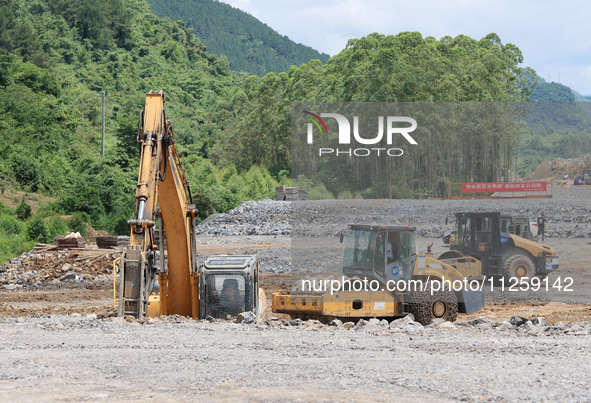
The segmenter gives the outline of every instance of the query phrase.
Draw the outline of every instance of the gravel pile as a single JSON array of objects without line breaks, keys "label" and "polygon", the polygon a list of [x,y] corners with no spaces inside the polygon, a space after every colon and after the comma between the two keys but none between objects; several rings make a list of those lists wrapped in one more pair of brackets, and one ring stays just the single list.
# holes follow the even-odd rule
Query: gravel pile
[{"label": "gravel pile", "polygon": [[576,158],[564,159],[560,158],[550,161],[546,161],[540,164],[536,170],[527,180],[543,180],[549,178],[555,180],[563,181],[564,176],[568,174],[572,181],[577,176],[588,172],[588,169],[591,169],[591,154],[586,154]]},{"label": "gravel pile", "polygon": [[515,315],[509,320],[498,322],[482,317],[462,322],[448,322],[442,319],[433,319],[429,325],[425,326],[414,320],[413,313],[402,318],[390,321],[384,319],[380,320],[375,318],[361,319],[355,322],[346,322],[336,319],[327,324],[312,319],[304,321],[298,319],[280,321],[273,317],[264,323],[268,326],[295,326],[305,330],[331,330],[362,331],[380,334],[396,333],[400,332],[409,333],[428,331],[435,328],[442,329],[470,329],[491,332],[502,332],[509,331],[525,335],[548,336],[564,335],[585,336],[591,335],[591,322],[566,323],[560,322],[549,325],[544,317],[533,317],[529,319]]},{"label": "gravel pile", "polygon": [[225,236],[242,235],[290,235],[290,223],[291,206],[290,202],[282,201],[274,201],[267,199],[262,201],[248,201],[243,203],[237,207],[222,214],[213,214],[197,226],[197,235]]},{"label": "gravel pile", "polygon": [[266,200],[246,202],[224,214],[214,214],[201,223],[196,230],[198,234],[215,236],[252,235],[275,235],[314,236],[321,237],[336,236],[351,223],[403,225],[411,225],[417,227],[417,237],[441,238],[446,231],[453,229],[454,216],[455,212],[479,211],[499,211],[504,213],[527,214],[534,221],[543,211],[549,221],[546,232],[548,237],[575,238],[591,238],[591,188],[581,187],[564,188],[556,187],[553,191],[554,198],[548,199],[431,200],[330,200],[291,202]]},{"label": "gravel pile", "polygon": [[325,236],[336,236],[350,223],[402,225],[416,226],[416,236],[437,238],[442,237],[446,231],[453,229],[456,212],[477,212],[498,211],[503,213],[526,214],[530,216],[530,220],[534,220],[543,212],[549,221],[546,233],[548,237],[577,238],[591,237],[591,193],[588,198],[564,199],[559,198],[547,199],[485,200],[383,200],[319,201],[309,201],[304,204],[295,205],[293,209],[292,224],[294,235],[327,237]]}]

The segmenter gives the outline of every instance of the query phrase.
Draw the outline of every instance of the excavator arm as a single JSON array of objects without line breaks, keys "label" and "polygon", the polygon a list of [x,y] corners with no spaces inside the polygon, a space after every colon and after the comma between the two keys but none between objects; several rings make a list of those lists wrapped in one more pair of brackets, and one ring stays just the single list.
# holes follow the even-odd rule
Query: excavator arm
[{"label": "excavator arm", "polygon": [[[165,97],[163,91],[152,91],[146,95],[145,108],[141,115],[138,130],[138,141],[141,146],[141,155],[136,194],[136,207],[135,218],[127,222],[130,229],[130,243],[121,257],[121,280],[119,285],[118,312],[120,316],[129,315],[139,318],[146,316],[149,310],[153,315],[178,314],[195,318],[199,316],[198,277],[195,268],[196,253],[195,230],[195,220],[197,210],[191,200],[191,196],[184,170],[176,150],[172,125],[165,117],[164,106]],[[151,297],[157,278],[159,286],[159,298]],[[156,244],[155,235],[156,227],[160,229],[160,247]],[[157,249],[160,249],[160,264],[157,263]],[[166,255],[163,246],[166,239]]]}]

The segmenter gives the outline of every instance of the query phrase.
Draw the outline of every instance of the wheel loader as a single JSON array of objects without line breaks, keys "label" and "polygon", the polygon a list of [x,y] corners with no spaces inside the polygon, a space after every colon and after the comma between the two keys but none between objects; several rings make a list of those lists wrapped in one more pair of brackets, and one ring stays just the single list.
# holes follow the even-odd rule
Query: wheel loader
[{"label": "wheel loader", "polygon": [[547,245],[539,243],[511,233],[500,212],[468,212],[466,213],[456,213],[456,226],[455,233],[450,238],[450,250],[445,252],[438,256],[439,260],[454,267],[466,276],[476,276],[480,275],[497,278],[503,277],[507,280],[514,278],[519,280],[523,278],[544,277],[559,268],[559,258],[555,250]]},{"label": "wheel loader", "polygon": [[403,226],[349,225],[345,246],[341,281],[334,279],[318,280],[325,285],[339,283],[338,290],[314,292],[319,287],[305,287],[310,280],[302,280],[301,290],[292,292],[280,291],[272,295],[272,311],[278,313],[285,313],[295,317],[316,319],[327,321],[332,319],[375,318],[393,319],[412,313],[417,321],[425,325],[437,317],[454,322],[458,312],[473,313],[484,307],[485,291],[480,277],[466,277],[453,267],[437,260],[428,254],[417,254],[415,243],[415,227]]},{"label": "wheel loader", "polygon": [[[516,235],[526,239],[537,240],[538,230],[538,225],[536,221],[531,221],[528,215],[524,214],[500,214],[500,231]],[[443,243],[449,246],[451,235],[456,235],[456,229],[446,232],[443,237]],[[448,217],[446,217],[446,226],[448,222]]]}]

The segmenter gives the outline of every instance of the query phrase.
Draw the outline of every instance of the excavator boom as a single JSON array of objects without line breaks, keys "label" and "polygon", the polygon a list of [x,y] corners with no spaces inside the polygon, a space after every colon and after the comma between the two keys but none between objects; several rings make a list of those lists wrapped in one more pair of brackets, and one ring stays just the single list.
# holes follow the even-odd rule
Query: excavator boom
[{"label": "excavator boom", "polygon": [[[157,304],[156,314],[176,314],[187,316],[198,317],[199,310],[198,293],[198,276],[194,267],[196,252],[194,232],[197,210],[191,202],[191,196],[185,174],[174,144],[174,135],[170,121],[165,118],[164,105],[165,97],[163,91],[152,91],[146,95],[145,108],[141,115],[138,130],[138,140],[141,145],[141,155],[136,194],[136,217],[128,222],[130,229],[130,242],[121,259],[122,274],[119,291],[119,315],[131,315],[139,318],[147,315],[149,302]],[[159,220],[160,239],[167,239],[167,265],[163,264],[165,258],[163,250],[160,255],[160,265],[157,264],[155,229]],[[150,299],[157,276],[160,292],[159,300]]]}]

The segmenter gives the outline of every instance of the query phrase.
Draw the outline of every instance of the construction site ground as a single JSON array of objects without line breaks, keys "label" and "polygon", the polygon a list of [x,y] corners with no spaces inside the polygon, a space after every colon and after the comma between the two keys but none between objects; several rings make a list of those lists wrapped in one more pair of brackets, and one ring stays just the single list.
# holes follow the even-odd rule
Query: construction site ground
[{"label": "construction site ground", "polygon": [[[558,275],[562,277],[570,276],[577,279],[577,284],[574,288],[574,292],[554,292],[552,300],[543,300],[533,302],[522,293],[501,293],[495,287],[497,300],[487,302],[484,310],[470,315],[459,314],[458,320],[467,320],[482,316],[495,321],[509,320],[514,315],[529,317],[539,316],[545,317],[548,323],[591,321],[591,307],[589,299],[584,295],[579,302],[573,293],[591,290],[591,240],[584,238],[577,238],[567,240],[547,239],[547,244],[559,248],[561,255],[561,270],[549,276],[551,284]],[[21,291],[0,292],[0,318],[24,316],[83,314],[103,314],[113,306],[113,297],[112,282],[109,277],[99,282],[67,282],[44,285],[40,287]],[[226,253],[255,253],[261,251],[290,247],[290,237],[259,237],[251,237],[250,242],[240,243],[240,237],[228,237],[222,240],[206,237],[199,238],[199,250],[203,255]],[[269,298],[269,308],[271,294],[280,290],[288,290],[301,276],[289,273],[268,273],[261,276],[261,285]],[[425,238],[420,240],[419,247],[434,242],[434,252],[445,250],[440,239]],[[275,314],[269,310],[268,315],[283,318],[287,317]]]},{"label": "construction site ground", "polygon": [[[54,250],[30,257],[39,263],[34,285],[24,287],[9,281],[0,290],[0,400],[13,401],[113,401],[191,401],[200,400],[237,401],[367,401],[482,400],[584,401],[589,399],[588,381],[591,376],[591,265],[591,238],[584,236],[557,236],[566,231],[589,231],[590,219],[580,226],[567,220],[559,232],[559,222],[550,223],[555,232],[545,242],[560,252],[560,270],[550,274],[549,279],[574,277],[574,293],[552,290],[546,294],[489,292],[485,309],[470,315],[459,314],[457,322],[423,327],[406,318],[388,324],[377,320],[331,326],[314,321],[292,322],[284,315],[268,312],[268,321],[247,325],[224,321],[211,322],[175,316],[139,320],[113,317],[112,276],[109,263],[118,252],[89,251],[84,254]],[[258,253],[263,259],[288,259],[292,239],[287,235],[215,236],[199,235],[199,254],[230,253]],[[289,288],[303,276],[299,271],[285,269],[284,262],[277,260],[276,269],[266,271],[260,279],[269,299],[273,292]],[[65,264],[74,266],[85,261],[91,268],[74,281],[60,281]],[[580,218],[589,212],[589,199],[581,198],[564,205]],[[445,249],[440,237],[417,236],[419,252],[432,242],[435,254]],[[508,322],[516,315],[528,319],[545,317],[547,324],[538,326],[529,322],[519,327]],[[418,207],[424,212],[427,205],[451,211],[447,202],[431,201]],[[53,266],[48,263],[59,255],[59,263]],[[435,221],[423,213],[418,219]]]}]

